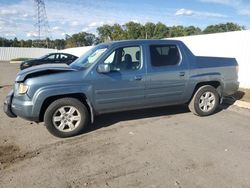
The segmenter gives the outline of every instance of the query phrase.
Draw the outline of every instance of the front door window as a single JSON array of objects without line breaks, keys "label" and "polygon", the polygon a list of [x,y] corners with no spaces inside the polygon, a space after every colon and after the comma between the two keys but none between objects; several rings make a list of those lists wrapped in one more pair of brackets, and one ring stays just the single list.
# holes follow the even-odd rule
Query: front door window
[{"label": "front door window", "polygon": [[116,49],[114,52],[113,51],[103,63],[110,64],[111,70],[112,71],[120,71],[118,72],[125,71],[129,71],[136,70],[140,69],[141,65],[141,51],[139,46],[133,46],[129,47],[125,47]]}]

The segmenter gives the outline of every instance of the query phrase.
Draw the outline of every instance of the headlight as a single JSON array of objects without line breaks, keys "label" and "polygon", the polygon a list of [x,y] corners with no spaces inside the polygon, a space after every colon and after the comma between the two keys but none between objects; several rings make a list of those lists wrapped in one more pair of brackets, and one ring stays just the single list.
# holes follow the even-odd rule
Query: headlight
[{"label": "headlight", "polygon": [[18,93],[21,94],[25,94],[28,90],[29,86],[23,83],[20,83],[18,89]]}]

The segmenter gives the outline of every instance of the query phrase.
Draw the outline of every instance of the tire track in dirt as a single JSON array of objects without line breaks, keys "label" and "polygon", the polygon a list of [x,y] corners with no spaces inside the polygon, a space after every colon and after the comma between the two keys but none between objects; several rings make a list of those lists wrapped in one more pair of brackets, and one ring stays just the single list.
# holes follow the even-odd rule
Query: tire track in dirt
[{"label": "tire track in dirt", "polygon": [[0,170],[3,170],[15,163],[22,161],[26,159],[35,157],[40,154],[40,151],[38,150],[27,152],[22,152],[18,146],[13,144],[9,144],[5,145],[1,145],[0,148]]},{"label": "tire track in dirt", "polygon": [[[114,129],[102,130],[97,131],[94,135],[91,133],[86,133],[86,135],[82,135],[75,137],[62,140],[52,143],[44,145],[34,150],[30,151],[22,151],[17,144],[13,143],[9,143],[1,142],[0,143],[4,143],[0,145],[0,170],[3,170],[21,161],[32,158],[37,157],[38,155],[47,151],[54,150],[63,145],[64,148],[66,146],[71,147],[72,145],[76,145],[79,143],[83,143],[85,142],[87,144],[90,137],[94,137],[97,134],[107,134],[114,131],[117,131],[115,127]],[[98,141],[102,143],[103,140]]]}]

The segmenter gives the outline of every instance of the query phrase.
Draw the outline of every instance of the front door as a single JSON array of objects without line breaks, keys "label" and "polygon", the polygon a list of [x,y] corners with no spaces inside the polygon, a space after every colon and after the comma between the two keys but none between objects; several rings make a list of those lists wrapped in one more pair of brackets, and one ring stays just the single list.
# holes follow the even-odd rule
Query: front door
[{"label": "front door", "polygon": [[50,64],[54,63],[57,56],[55,55],[57,54],[50,54],[50,55],[46,57],[46,58],[41,61],[41,64],[46,64],[44,63],[49,64]]},{"label": "front door", "polygon": [[105,64],[109,64],[111,69],[110,73],[100,73],[96,72],[94,76],[94,87],[95,105],[95,109],[100,113],[115,111],[129,110],[135,108],[137,108],[143,105],[145,93],[144,94],[145,86],[145,78],[146,74],[145,67],[142,60],[142,53],[141,46],[128,46],[114,49],[104,61]]}]

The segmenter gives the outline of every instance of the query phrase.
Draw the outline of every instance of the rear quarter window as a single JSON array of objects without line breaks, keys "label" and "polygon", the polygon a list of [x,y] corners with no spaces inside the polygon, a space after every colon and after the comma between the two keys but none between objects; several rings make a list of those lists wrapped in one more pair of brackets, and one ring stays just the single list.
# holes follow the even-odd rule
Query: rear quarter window
[{"label": "rear quarter window", "polygon": [[178,47],[175,45],[151,45],[150,47],[151,65],[155,67],[166,66],[171,66],[179,64],[180,60],[180,53]]}]

